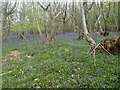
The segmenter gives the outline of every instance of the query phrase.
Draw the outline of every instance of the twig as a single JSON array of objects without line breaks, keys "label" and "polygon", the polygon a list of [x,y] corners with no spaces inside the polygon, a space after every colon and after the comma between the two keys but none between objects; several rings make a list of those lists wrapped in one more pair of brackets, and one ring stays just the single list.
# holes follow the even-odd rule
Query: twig
[{"label": "twig", "polygon": [[95,55],[95,49],[92,51],[94,51],[93,56],[93,61],[94,59],[93,63],[94,61],[94,66],[96,66],[96,62]]},{"label": "twig", "polygon": [[113,54],[109,53],[101,44],[101,46],[108,54],[112,55]]},{"label": "twig", "polygon": [[61,14],[61,10],[54,18],[55,19]]},{"label": "twig", "polygon": [[20,33],[21,36],[28,42],[29,42],[26,38],[25,36]]},{"label": "twig", "polygon": [[93,50],[89,55],[93,53],[94,51],[95,49],[96,51],[96,49],[100,44],[99,42]]},{"label": "twig", "polygon": [[87,53],[88,55],[91,50],[91,47],[90,47]]}]

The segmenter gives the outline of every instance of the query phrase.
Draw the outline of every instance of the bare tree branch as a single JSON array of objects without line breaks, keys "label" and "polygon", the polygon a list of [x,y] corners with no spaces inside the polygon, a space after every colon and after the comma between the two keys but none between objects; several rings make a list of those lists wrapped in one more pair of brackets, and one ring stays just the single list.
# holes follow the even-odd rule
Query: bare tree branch
[{"label": "bare tree branch", "polygon": [[92,2],[92,3],[88,9],[88,11],[91,10],[91,9],[95,3],[96,2]]},{"label": "bare tree branch", "polygon": [[52,17],[55,19],[61,14],[61,10],[55,17]]},{"label": "bare tree branch", "polygon": [[15,3],[11,9],[7,12],[7,15],[9,15],[15,12],[15,7],[16,9],[17,2],[15,2]]},{"label": "bare tree branch", "polygon": [[41,7],[43,10],[47,11],[50,5],[50,2],[45,8],[43,5],[42,6],[40,2],[37,2]]}]

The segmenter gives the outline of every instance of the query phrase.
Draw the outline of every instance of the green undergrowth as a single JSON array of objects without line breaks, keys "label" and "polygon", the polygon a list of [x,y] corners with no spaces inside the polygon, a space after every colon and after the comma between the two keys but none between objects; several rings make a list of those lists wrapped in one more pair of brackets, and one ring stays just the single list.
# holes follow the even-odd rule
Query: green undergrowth
[{"label": "green undergrowth", "polygon": [[[3,42],[3,66],[2,70],[3,76],[2,74],[3,84],[3,88],[29,88],[33,87],[46,88],[119,88],[118,77],[118,63],[118,55],[114,55],[110,56],[109,54],[103,53],[96,53],[94,61],[92,54],[88,54],[89,48],[89,47],[85,40],[77,40],[69,39],[64,40],[60,37],[58,37],[56,43],[52,45],[53,44],[50,44],[46,46],[41,45],[39,41],[39,37],[34,37],[32,38],[27,38],[29,41],[28,42],[23,39],[15,38],[11,38],[6,41]],[[13,54],[10,53],[13,52]]]}]

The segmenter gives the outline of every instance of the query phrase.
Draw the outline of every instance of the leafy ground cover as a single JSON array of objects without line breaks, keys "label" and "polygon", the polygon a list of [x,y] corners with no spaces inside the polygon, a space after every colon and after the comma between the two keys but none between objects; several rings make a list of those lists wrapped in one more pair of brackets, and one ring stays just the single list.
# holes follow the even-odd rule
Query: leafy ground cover
[{"label": "leafy ground cover", "polygon": [[[2,70],[3,88],[29,88],[33,87],[38,88],[119,88],[118,77],[119,69],[118,65],[119,67],[118,59],[119,55],[115,55],[111,56],[109,54],[105,53],[96,53],[95,60],[96,67],[94,64],[93,56],[89,54],[88,53],[89,47],[85,39],[81,40],[76,40],[78,34],[74,33],[69,33],[65,35],[57,35],[57,39],[55,44],[52,45],[50,44],[46,46],[41,45],[39,40],[39,36],[26,36],[26,37],[28,41],[22,39],[17,36],[10,36],[8,40],[3,42],[3,56],[2,60],[3,66]],[[96,35],[96,39],[97,43],[100,38]],[[113,37],[117,34],[115,33],[109,37]],[[106,37],[101,37],[102,39]]]}]

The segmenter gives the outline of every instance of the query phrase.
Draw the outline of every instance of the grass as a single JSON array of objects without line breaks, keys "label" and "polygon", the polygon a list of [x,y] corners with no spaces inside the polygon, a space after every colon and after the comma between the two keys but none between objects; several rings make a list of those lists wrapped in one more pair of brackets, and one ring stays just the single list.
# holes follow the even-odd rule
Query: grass
[{"label": "grass", "polygon": [[119,74],[118,67],[118,55],[115,55],[111,56],[105,53],[96,53],[96,57],[95,58],[96,62],[96,66],[94,66],[94,62],[92,55],[87,54],[89,47],[86,41],[84,40],[79,41],[74,39],[77,36],[73,35],[57,35],[57,41],[54,45],[50,44],[46,46],[41,45],[39,41],[39,37],[37,36],[30,36],[26,38],[29,42],[29,43],[24,40],[25,39],[21,39],[18,37],[10,38],[6,41],[3,42],[3,57],[2,61],[3,65],[3,71],[1,72],[5,73],[2,75],[3,83],[3,88],[29,88],[33,87],[46,88],[119,88],[118,77],[118,72]]}]

